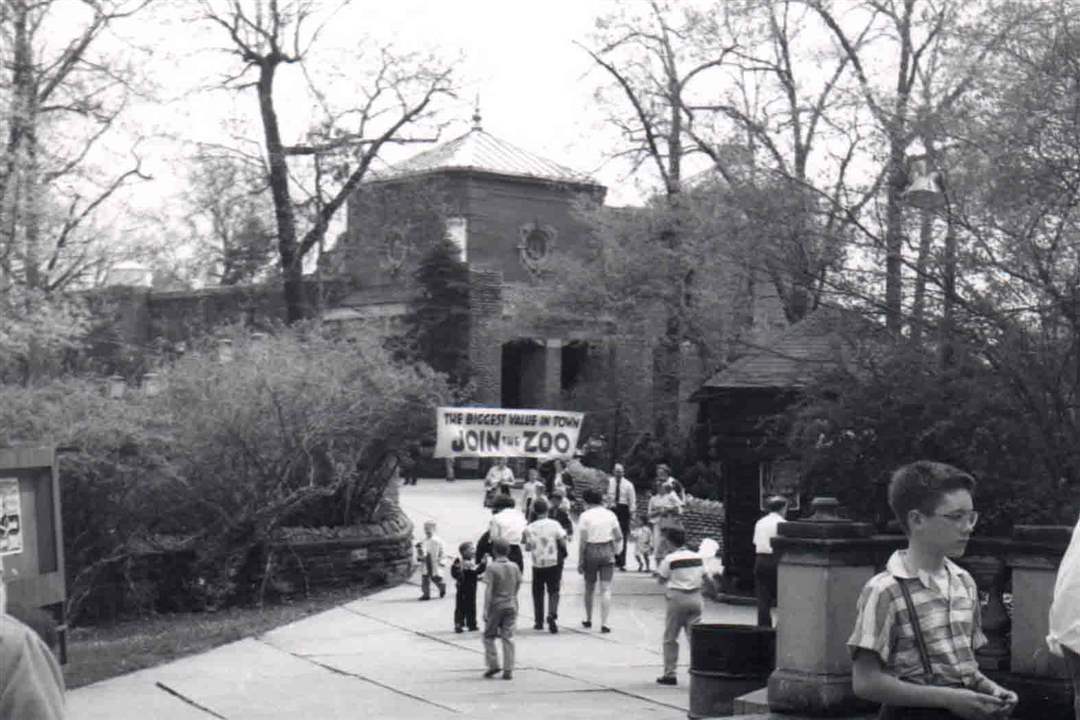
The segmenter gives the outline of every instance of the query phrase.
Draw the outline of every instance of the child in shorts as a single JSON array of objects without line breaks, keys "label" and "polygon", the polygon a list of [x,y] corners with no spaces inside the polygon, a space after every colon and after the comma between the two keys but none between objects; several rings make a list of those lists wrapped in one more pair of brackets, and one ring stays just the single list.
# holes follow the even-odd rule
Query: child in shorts
[{"label": "child in shorts", "polygon": [[442,576],[442,567],[444,563],[445,547],[444,542],[435,533],[437,524],[433,521],[426,521],[423,527],[426,538],[417,545],[418,559],[421,564],[421,583],[422,593],[419,600],[431,600],[430,590],[432,582],[438,587],[440,599],[446,595],[446,585]]},{"label": "child in shorts", "polygon": [[518,610],[517,597],[522,577],[519,567],[508,559],[509,547],[505,540],[497,539],[492,542],[493,561],[488,564],[483,579],[486,585],[484,608],[485,629],[483,633],[483,642],[487,667],[483,677],[491,678],[500,672],[496,640],[501,639],[503,650],[502,678],[508,680],[512,679],[515,659],[515,647],[513,638]]},{"label": "child in shorts", "polygon": [[639,572],[650,572],[650,559],[653,553],[653,529],[650,523],[646,521],[632,531],[632,535],[635,547],[635,557]]}]

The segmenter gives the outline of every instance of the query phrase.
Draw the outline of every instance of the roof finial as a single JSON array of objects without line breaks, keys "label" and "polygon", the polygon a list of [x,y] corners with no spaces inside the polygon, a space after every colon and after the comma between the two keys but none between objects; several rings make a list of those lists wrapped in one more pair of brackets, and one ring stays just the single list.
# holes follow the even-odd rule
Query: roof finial
[{"label": "roof finial", "polygon": [[476,95],[474,113],[472,117],[473,125],[473,130],[482,131],[482,119],[480,111],[480,107],[479,92]]}]

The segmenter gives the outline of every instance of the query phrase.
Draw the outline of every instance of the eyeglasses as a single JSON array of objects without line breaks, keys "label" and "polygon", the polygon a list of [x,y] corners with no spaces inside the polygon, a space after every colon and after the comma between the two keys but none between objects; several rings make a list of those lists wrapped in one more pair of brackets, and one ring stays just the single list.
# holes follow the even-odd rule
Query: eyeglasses
[{"label": "eyeglasses", "polygon": [[935,513],[931,516],[944,518],[957,525],[963,524],[968,525],[973,527],[977,523],[979,515],[977,511],[959,511],[942,514]]}]

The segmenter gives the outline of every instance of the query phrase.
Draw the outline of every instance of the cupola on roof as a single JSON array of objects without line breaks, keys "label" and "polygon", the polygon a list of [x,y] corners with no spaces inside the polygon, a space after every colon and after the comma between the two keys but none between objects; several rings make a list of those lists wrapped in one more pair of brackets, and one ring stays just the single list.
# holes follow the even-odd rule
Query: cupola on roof
[{"label": "cupola on roof", "polygon": [[464,170],[552,182],[596,186],[600,184],[588,176],[536,155],[495,137],[483,130],[478,110],[473,117],[473,127],[465,134],[429,149],[403,162],[373,173],[372,180],[376,182],[449,170]]}]

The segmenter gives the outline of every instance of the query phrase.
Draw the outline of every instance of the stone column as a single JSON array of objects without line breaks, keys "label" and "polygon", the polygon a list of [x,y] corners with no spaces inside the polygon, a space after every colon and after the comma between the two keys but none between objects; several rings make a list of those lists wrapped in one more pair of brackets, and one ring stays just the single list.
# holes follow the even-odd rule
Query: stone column
[{"label": "stone column", "polygon": [[1048,631],[1048,615],[1059,565],[1070,538],[1072,528],[1055,526],[1015,526],[1006,562],[1012,571],[1012,617],[1010,639],[1010,673],[996,679],[1020,694],[1019,712],[1025,717],[1068,717],[1071,706],[1071,684],[1062,660],[1050,652],[1045,641]]},{"label": "stone column", "polygon": [[767,696],[770,711],[811,716],[833,716],[872,710],[874,705],[856,697],[852,689],[850,656],[846,644],[854,623],[857,601],[862,587],[875,573],[875,555],[878,549],[870,524],[847,521],[837,516],[838,502],[832,498],[817,498],[812,503],[813,515],[801,521],[782,523],[773,544],[779,566],[776,668],[768,680]]},{"label": "stone column", "polygon": [[562,353],[563,339],[545,339],[542,390],[542,409],[558,409],[561,393]]}]

